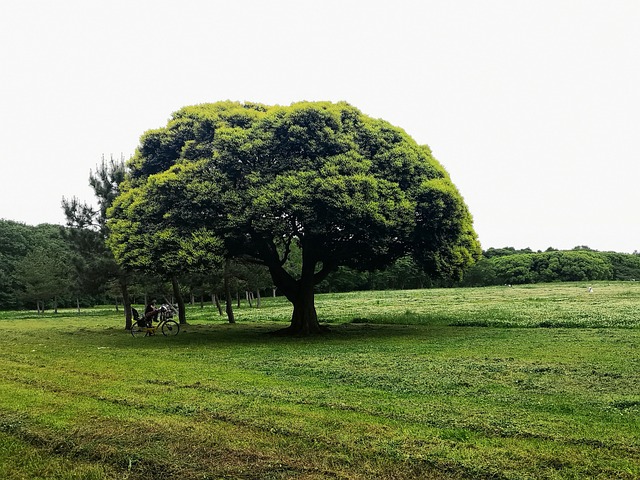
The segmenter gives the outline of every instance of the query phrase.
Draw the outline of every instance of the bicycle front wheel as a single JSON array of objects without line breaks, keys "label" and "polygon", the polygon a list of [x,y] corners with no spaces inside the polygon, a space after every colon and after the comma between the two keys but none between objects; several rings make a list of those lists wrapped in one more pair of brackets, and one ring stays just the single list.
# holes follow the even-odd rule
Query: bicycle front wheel
[{"label": "bicycle front wheel", "polygon": [[161,329],[164,336],[174,336],[178,334],[180,329],[179,325],[176,321],[172,320],[166,320],[162,325]]}]

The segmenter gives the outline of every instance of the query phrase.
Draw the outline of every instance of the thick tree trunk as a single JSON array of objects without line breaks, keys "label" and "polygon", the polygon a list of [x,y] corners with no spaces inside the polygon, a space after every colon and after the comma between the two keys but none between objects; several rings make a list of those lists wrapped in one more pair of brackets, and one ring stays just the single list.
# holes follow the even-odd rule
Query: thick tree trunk
[{"label": "thick tree trunk", "polygon": [[186,324],[186,310],[184,300],[181,294],[179,284],[177,278],[174,276],[172,276],[171,279],[173,294],[175,299],[178,304],[179,324]]},{"label": "thick tree trunk", "polygon": [[301,288],[293,304],[293,311],[291,325],[285,330],[289,333],[296,335],[306,335],[322,333],[328,330],[320,326],[315,307],[313,285],[304,289]]},{"label": "thick tree trunk", "polygon": [[319,323],[315,307],[314,294],[315,278],[314,273],[315,267],[315,263],[311,262],[303,263],[302,274],[300,279],[295,281],[290,277],[283,270],[275,272],[271,269],[272,277],[276,285],[293,304],[293,312],[290,326],[277,333],[283,334],[298,335],[304,336],[323,333],[329,330],[325,327],[322,327]]},{"label": "thick tree trunk", "polygon": [[273,285],[293,304],[293,312],[290,326],[276,333],[288,335],[312,335],[327,332],[328,328],[319,324],[314,299],[314,286],[325,279],[329,273],[338,267],[334,264],[323,262],[321,270],[315,272],[319,261],[318,256],[313,252],[322,247],[314,244],[313,237],[302,237],[300,241],[302,249],[302,265],[300,278],[296,279],[283,268],[284,261],[280,257],[277,246],[273,242],[265,244],[261,252],[262,258],[268,268],[273,281]]}]

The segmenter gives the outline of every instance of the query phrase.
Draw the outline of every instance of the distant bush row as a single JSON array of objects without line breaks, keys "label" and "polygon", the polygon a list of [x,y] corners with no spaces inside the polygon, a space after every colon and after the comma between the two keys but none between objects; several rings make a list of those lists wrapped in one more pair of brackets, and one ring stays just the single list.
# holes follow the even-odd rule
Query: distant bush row
[{"label": "distant bush row", "polygon": [[550,249],[544,252],[534,252],[530,250],[517,250],[510,248],[487,250],[480,261],[468,271],[463,281],[464,286],[484,286],[506,284],[524,284],[549,282],[610,280],[621,280],[628,281],[640,279],[640,255],[610,252],[603,252],[592,250],[587,247],[577,247],[573,250],[561,251]]},{"label": "distant bush row", "polygon": [[[83,255],[69,228],[44,224],[35,227],[0,219],[0,310],[30,308],[39,309],[76,306],[86,306],[110,302],[122,302],[119,285],[104,255]],[[519,250],[510,247],[484,250],[482,259],[467,272],[462,282],[456,284],[450,280],[433,278],[426,274],[411,257],[402,257],[386,268],[370,272],[361,272],[342,266],[316,287],[318,293],[345,292],[363,290],[398,290],[437,287],[462,286],[481,286],[571,281],[617,280],[640,280],[640,255],[597,251],[582,246],[569,251],[548,250],[535,252],[529,249]],[[268,272],[263,268],[238,264],[230,270],[230,286],[235,296],[248,291],[260,291],[268,295],[272,294],[273,288]],[[221,298],[222,272],[210,271],[205,275],[182,275],[181,280],[182,295],[203,300],[214,294]],[[138,274],[129,278],[129,293],[133,300],[143,301],[146,296],[162,293],[158,298],[171,295],[171,289],[163,279]],[[302,255],[293,248],[290,258],[293,271],[299,270]],[[96,248],[84,247],[94,253]]]}]

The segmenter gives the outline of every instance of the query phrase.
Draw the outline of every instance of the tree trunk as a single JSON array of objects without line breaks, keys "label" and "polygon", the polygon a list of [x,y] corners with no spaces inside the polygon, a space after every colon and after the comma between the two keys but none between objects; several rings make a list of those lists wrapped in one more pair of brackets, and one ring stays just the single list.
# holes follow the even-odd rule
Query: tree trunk
[{"label": "tree trunk", "polygon": [[173,294],[178,304],[179,324],[186,324],[186,310],[184,300],[181,294],[179,284],[177,278],[174,276],[172,276],[171,279]]},{"label": "tree trunk", "polygon": [[122,277],[119,280],[120,289],[123,299],[124,310],[125,314],[125,329],[130,330],[132,326],[132,313],[131,302],[129,294],[127,282],[126,278]]},{"label": "tree trunk", "polygon": [[260,308],[261,304],[261,298],[259,288],[257,291],[256,303],[256,307],[259,308]]},{"label": "tree trunk", "polygon": [[230,281],[230,268],[231,260],[226,258],[223,277],[224,283],[225,297],[226,305],[226,312],[228,319],[229,324],[235,324],[234,311],[233,313],[232,299]]},{"label": "tree trunk", "polygon": [[299,335],[304,336],[323,333],[329,330],[325,327],[322,327],[319,323],[315,306],[314,295],[315,277],[314,273],[315,267],[315,263],[311,261],[305,262],[303,257],[303,262],[301,278],[295,282],[281,267],[269,268],[278,289],[282,292],[293,305],[293,312],[290,326],[276,333],[287,335]]},{"label": "tree trunk", "polygon": [[221,316],[223,315],[223,311],[220,303],[219,298],[217,294],[214,294],[212,295],[214,303],[217,308],[219,312],[220,317]]},{"label": "tree trunk", "polygon": [[321,327],[318,321],[317,313],[315,308],[314,295],[314,288],[313,284],[309,285],[305,285],[301,282],[299,290],[293,303],[293,311],[291,325],[285,330],[289,333],[296,335],[306,335],[322,333],[328,329]]},{"label": "tree trunk", "polygon": [[228,318],[228,322],[231,324],[236,324],[233,309],[232,300],[233,300],[229,291],[226,298],[226,313]]}]

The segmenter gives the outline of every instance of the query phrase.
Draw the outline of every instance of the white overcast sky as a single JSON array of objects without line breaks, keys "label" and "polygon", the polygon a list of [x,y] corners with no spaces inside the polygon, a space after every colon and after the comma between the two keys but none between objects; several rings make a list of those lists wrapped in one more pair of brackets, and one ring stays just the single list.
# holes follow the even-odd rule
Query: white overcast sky
[{"label": "white overcast sky", "polygon": [[428,144],[450,174],[469,206],[483,247],[573,248],[578,245],[623,252],[640,251],[640,0],[234,0],[1,0],[0,17],[0,218],[32,224],[65,222],[60,204],[62,196],[94,201],[87,177],[104,156],[131,156],[143,131],[165,125],[170,115],[182,106],[228,99],[286,105],[299,100],[346,100],[367,114],[403,128],[421,144]]}]

